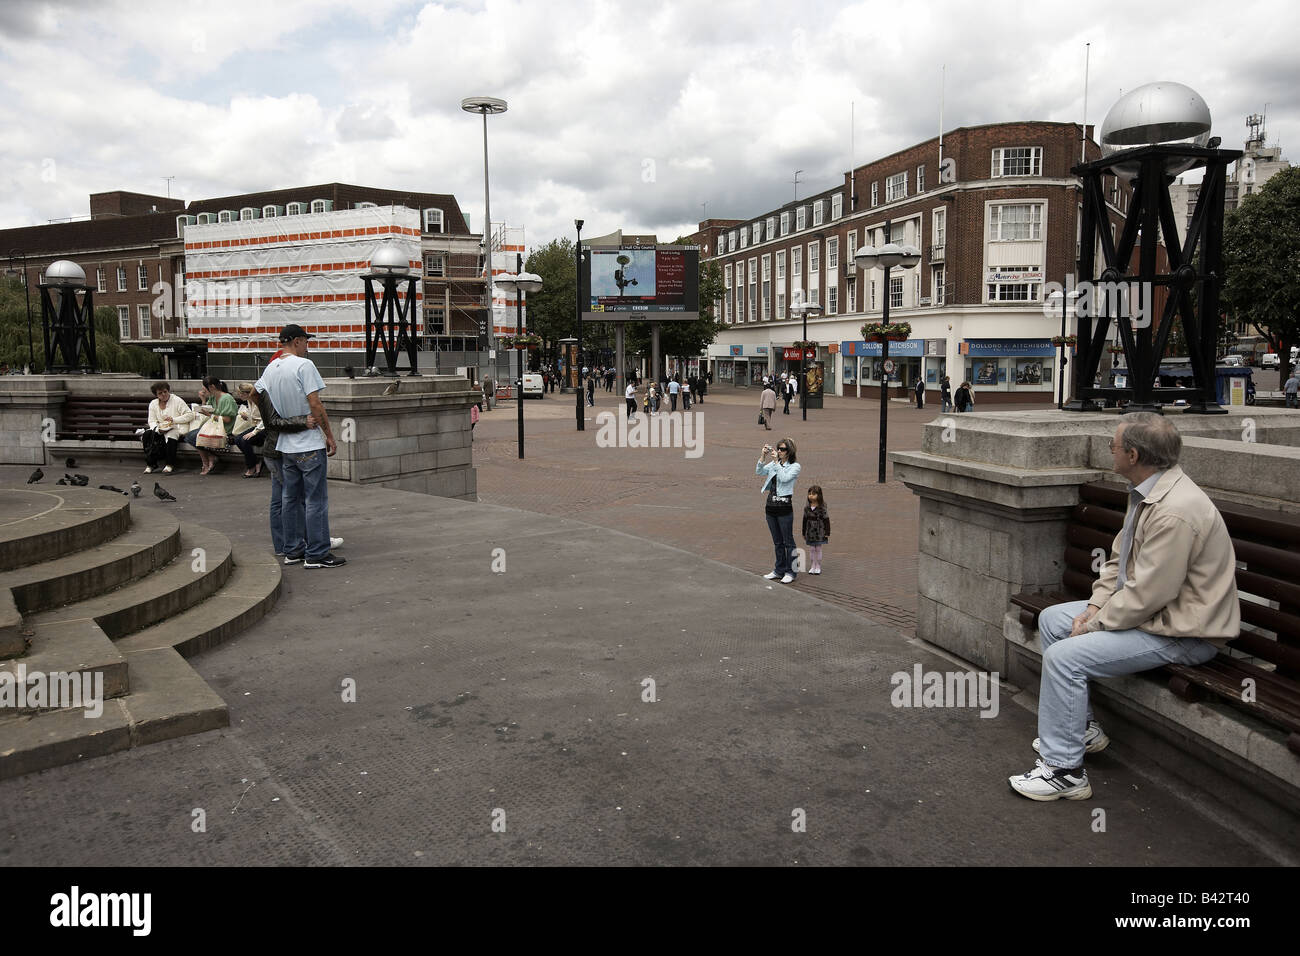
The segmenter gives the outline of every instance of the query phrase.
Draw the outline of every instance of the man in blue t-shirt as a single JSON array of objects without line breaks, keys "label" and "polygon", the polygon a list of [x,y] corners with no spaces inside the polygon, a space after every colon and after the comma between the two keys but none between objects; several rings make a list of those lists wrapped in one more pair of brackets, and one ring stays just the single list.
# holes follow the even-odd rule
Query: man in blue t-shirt
[{"label": "man in blue t-shirt", "polygon": [[281,331],[280,341],[286,354],[269,365],[255,386],[257,391],[267,393],[283,418],[311,414],[319,427],[300,432],[280,434],[276,448],[282,455],[283,477],[282,516],[286,565],[302,562],[307,569],[343,566],[347,560],[331,554],[328,508],[327,458],[336,454],[337,448],[320,395],[325,385],[313,362],[307,359],[308,341],[313,336],[296,324],[289,324]]}]

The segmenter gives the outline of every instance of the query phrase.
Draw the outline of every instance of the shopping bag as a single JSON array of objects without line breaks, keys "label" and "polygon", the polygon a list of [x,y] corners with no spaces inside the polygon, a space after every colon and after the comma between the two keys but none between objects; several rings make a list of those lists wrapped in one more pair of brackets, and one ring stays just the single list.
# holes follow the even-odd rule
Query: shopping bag
[{"label": "shopping bag", "polygon": [[223,424],[219,416],[215,415],[202,425],[196,440],[197,446],[209,450],[225,450],[227,438]]}]

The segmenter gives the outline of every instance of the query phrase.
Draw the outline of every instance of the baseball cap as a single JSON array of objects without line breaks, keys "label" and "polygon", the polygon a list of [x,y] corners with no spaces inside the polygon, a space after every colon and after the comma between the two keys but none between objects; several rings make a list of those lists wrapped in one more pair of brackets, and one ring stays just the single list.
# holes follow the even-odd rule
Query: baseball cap
[{"label": "baseball cap", "polygon": [[290,342],[296,338],[303,337],[310,339],[314,337],[311,333],[306,332],[302,327],[296,324],[289,324],[284,327],[281,332],[279,338],[282,343]]}]

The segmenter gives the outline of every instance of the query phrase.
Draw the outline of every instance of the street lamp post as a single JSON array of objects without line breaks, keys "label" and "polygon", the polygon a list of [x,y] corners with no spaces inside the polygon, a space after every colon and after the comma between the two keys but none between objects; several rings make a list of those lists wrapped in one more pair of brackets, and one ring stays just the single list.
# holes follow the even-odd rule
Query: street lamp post
[{"label": "street lamp post", "polygon": [[[796,289],[795,302],[790,306],[790,311],[801,313],[802,317],[802,342],[808,342],[807,327],[808,313],[821,312],[821,306],[817,303],[802,301],[802,290]],[[807,355],[806,346],[800,346],[800,359],[801,367],[800,380],[802,415],[803,422],[807,420],[807,380],[806,375]]]},{"label": "street lamp post", "polygon": [[21,279],[26,299],[26,309],[28,322],[29,358],[28,373],[34,373],[34,353],[29,281],[27,271],[27,258],[22,251],[15,249],[9,251],[10,266],[6,271],[6,275],[13,276],[16,270],[12,267],[14,259],[20,259],[22,263]]},{"label": "street lamp post", "polygon": [[[901,245],[888,241],[878,249],[873,246],[868,246],[858,250],[855,256],[855,264],[864,271],[880,266],[884,271],[882,324],[889,324],[890,292],[890,270],[895,267],[906,269],[914,268],[920,261],[921,255],[919,249],[910,245]],[[878,483],[886,483],[887,422],[889,363],[889,338],[882,335],[882,354],[879,443]],[[884,227],[886,241],[891,237],[892,221],[886,220]]]},{"label": "street lamp post", "polygon": [[576,390],[576,431],[585,431],[585,411],[583,403],[581,375],[583,346],[581,273],[582,269],[581,230],[584,224],[584,220],[575,218],[574,222],[577,233],[577,241],[575,257],[576,270],[575,275],[577,326],[577,349],[575,359],[578,365],[578,386]]},{"label": "street lamp post", "polygon": [[463,111],[481,114],[483,119],[485,205],[484,237],[485,259],[485,274],[486,322],[479,335],[480,379],[484,378],[483,372],[485,359],[484,352],[491,336],[493,315],[492,300],[492,248],[488,153],[487,116],[507,112],[507,102],[499,98],[483,96],[466,97],[460,102]]},{"label": "street lamp post", "polygon": [[[517,273],[513,275],[507,274],[498,278],[495,283],[505,291],[514,293],[517,317],[516,338],[522,338],[524,333],[523,320],[523,294],[539,291],[543,285],[543,280],[538,275],[522,272],[523,264],[522,255],[517,254]],[[517,406],[518,440],[518,458],[524,459],[524,429],[523,388],[524,366],[526,348],[519,348],[516,341],[515,350],[518,356],[519,370],[515,389]]]}]

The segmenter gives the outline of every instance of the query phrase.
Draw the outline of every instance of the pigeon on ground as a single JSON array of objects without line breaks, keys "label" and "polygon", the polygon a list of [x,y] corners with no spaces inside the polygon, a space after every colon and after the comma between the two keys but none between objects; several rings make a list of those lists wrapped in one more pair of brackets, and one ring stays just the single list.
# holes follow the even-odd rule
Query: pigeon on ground
[{"label": "pigeon on ground", "polygon": [[120,494],[127,494],[123,490],[114,486],[108,485],[101,485],[97,487],[101,490],[105,490]]},{"label": "pigeon on ground", "polygon": [[163,501],[176,501],[177,499],[163,488],[155,481],[154,493],[156,497]]},{"label": "pigeon on ground", "polygon": [[29,477],[27,484],[36,483],[43,479],[44,475],[43,471],[38,467]]},{"label": "pigeon on ground", "polygon": [[65,478],[61,478],[55,483],[58,485],[68,485],[69,483]]},{"label": "pigeon on ground", "polygon": [[65,461],[65,467],[70,471],[75,471],[77,466],[73,457],[68,457]]},{"label": "pigeon on ground", "polygon": [[76,486],[83,487],[87,486],[90,480],[88,476],[77,474],[69,478],[69,483]]},{"label": "pigeon on ground", "polygon": [[400,387],[400,379],[394,381],[387,387],[383,393],[386,397],[397,393]]},{"label": "pigeon on ground", "polygon": [[141,487],[138,480],[133,480],[130,489],[132,496],[138,498],[141,493]]}]

